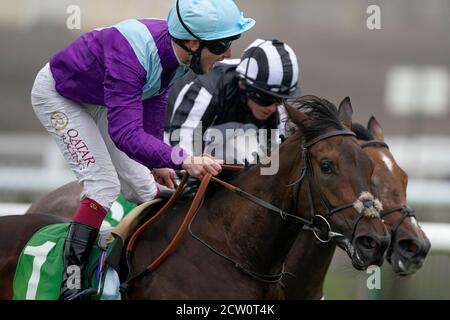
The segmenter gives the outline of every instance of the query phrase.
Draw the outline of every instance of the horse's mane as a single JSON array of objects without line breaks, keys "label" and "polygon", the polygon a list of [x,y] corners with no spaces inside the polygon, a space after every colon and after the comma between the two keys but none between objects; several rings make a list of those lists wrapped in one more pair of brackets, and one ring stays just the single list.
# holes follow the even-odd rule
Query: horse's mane
[{"label": "horse's mane", "polygon": [[[323,134],[325,130],[332,128],[339,130],[345,130],[339,118],[338,110],[334,104],[325,99],[310,95],[308,95],[293,100],[289,100],[288,104],[294,108],[306,114],[312,121],[302,131],[307,142]],[[286,127],[292,134],[292,122],[288,121]]]},{"label": "horse's mane", "polygon": [[[307,142],[323,134],[328,129],[344,130],[345,129],[339,118],[339,112],[335,105],[325,99],[310,95],[306,95],[299,98],[287,101],[287,105],[306,114],[311,120],[306,128],[302,128],[302,136],[304,136]],[[232,181],[236,178],[241,178],[250,172],[254,165],[246,165],[244,169],[238,172],[221,173],[221,178],[225,178],[226,181]],[[291,135],[299,128],[292,120],[288,118],[284,125],[285,125],[286,137]]]},{"label": "horse's mane", "polygon": [[361,140],[367,141],[374,140],[374,137],[370,131],[365,127],[359,123],[352,123],[352,130],[356,135],[357,138]]}]

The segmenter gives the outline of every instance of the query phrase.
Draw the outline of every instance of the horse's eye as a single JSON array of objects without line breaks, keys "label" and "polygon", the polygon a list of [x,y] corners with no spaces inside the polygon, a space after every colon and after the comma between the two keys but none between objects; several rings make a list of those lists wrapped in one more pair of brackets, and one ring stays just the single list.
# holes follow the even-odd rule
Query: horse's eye
[{"label": "horse's eye", "polygon": [[321,161],[320,166],[321,171],[326,174],[331,174],[333,171],[333,166],[332,162],[331,162],[327,160],[323,160],[325,161]]}]

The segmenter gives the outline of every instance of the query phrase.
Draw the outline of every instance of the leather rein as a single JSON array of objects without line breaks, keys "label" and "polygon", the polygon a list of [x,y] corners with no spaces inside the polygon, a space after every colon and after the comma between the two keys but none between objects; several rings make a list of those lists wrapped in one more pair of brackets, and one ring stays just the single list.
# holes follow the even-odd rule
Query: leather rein
[{"label": "leather rein", "polygon": [[[308,199],[312,215],[312,219],[310,220],[291,214],[276,206],[243,190],[208,173],[202,179],[199,187],[188,211],[183,221],[175,235],[169,244],[160,254],[157,258],[147,265],[146,269],[134,276],[128,279],[120,286],[125,289],[130,281],[140,277],[149,272],[153,271],[173,252],[188,228],[194,238],[198,240],[215,253],[224,258],[234,263],[236,267],[253,277],[261,281],[269,283],[278,283],[285,274],[292,275],[282,270],[279,274],[267,275],[256,273],[247,269],[239,263],[219,252],[193,234],[190,229],[191,224],[204,199],[208,185],[213,181],[228,190],[258,205],[267,209],[271,212],[279,215],[284,220],[291,219],[300,223],[305,230],[312,231],[317,239],[321,242],[327,243],[334,238],[342,237],[343,235],[339,233],[332,232],[329,220],[333,214],[351,207],[355,204],[351,203],[334,208],[332,208],[326,197],[319,191],[320,199],[327,211],[326,216],[320,215],[316,215],[312,198],[313,177],[314,177],[309,151],[310,147],[323,140],[336,136],[356,136],[353,132],[346,130],[335,130],[330,132],[323,134],[308,142],[302,141],[302,157],[299,178],[293,183],[287,186],[295,186],[296,191],[295,204],[296,209],[298,193],[304,177],[306,177],[308,192]],[[131,255],[136,241],[143,231],[160,218],[173,204],[182,192],[186,184],[189,175],[186,173],[181,182],[174,193],[160,210],[137,229],[135,233],[131,236],[126,249],[126,258],[129,271],[131,271]],[[242,166],[230,165],[222,165],[222,169],[236,171],[242,169]],[[361,215],[354,224],[352,234],[352,240],[354,235],[356,228],[363,215]],[[322,236],[325,232],[326,238]]]}]

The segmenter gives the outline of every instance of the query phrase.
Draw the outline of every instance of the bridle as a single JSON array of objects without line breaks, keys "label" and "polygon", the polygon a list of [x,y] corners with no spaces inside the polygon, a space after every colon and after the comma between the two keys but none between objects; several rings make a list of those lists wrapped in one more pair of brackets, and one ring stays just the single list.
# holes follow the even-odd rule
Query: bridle
[{"label": "bridle", "polygon": [[[312,183],[314,176],[309,152],[309,148],[319,142],[335,136],[352,136],[356,137],[356,134],[347,130],[336,130],[323,134],[308,142],[302,141],[302,161],[300,165],[300,170],[299,177],[294,183],[287,186],[291,186],[295,185],[296,195],[293,202],[297,205],[298,199],[297,199],[303,179],[306,177],[306,184],[308,192],[308,200],[311,210],[312,219],[310,220],[288,213],[281,209],[243,190],[212,176],[211,180],[217,182],[227,189],[248,200],[256,204],[280,215],[283,220],[289,218],[301,224],[304,230],[312,231],[319,242],[326,243],[335,238],[344,237],[339,233],[331,231],[329,220],[334,214],[343,210],[354,206],[354,202],[333,208],[327,198],[319,191],[320,200],[327,211],[325,217],[319,214],[315,214],[312,192]],[[191,236],[217,255],[233,263],[237,268],[260,281],[268,283],[276,283],[280,281],[284,275],[296,276],[283,270],[277,274],[269,275],[256,273],[248,269],[230,257],[222,253],[193,233],[191,226],[196,214],[195,214],[189,225],[188,229]],[[352,230],[351,243],[353,240],[355,231],[359,223],[364,216],[362,213],[355,222]],[[363,204],[369,207],[373,205],[372,203]],[[326,233],[326,238],[323,238],[320,234]],[[323,227],[326,228],[324,233]]]},{"label": "bridle", "polygon": [[[194,234],[191,229],[192,223],[199,210],[202,206],[206,189],[210,181],[217,183],[221,185],[228,190],[256,204],[269,210],[269,212],[279,214],[283,220],[291,219],[299,222],[304,230],[312,231],[317,239],[321,242],[325,243],[330,241],[334,238],[339,238],[344,236],[340,233],[332,232],[329,220],[334,214],[343,210],[354,206],[354,202],[333,208],[327,198],[319,191],[320,201],[326,209],[326,215],[316,215],[313,202],[312,189],[314,177],[310,156],[310,152],[309,148],[319,142],[335,136],[351,136],[356,137],[356,134],[351,131],[345,130],[335,130],[330,132],[323,134],[309,141],[302,141],[302,161],[301,159],[299,178],[287,187],[295,185],[296,195],[294,201],[296,205],[299,199],[297,199],[303,179],[306,177],[306,187],[309,189],[307,194],[312,216],[310,220],[288,213],[272,204],[222,180],[208,174],[203,178],[189,210],[181,226],[169,245],[160,255],[141,272],[134,276],[128,278],[121,286],[124,291],[131,280],[134,280],[156,269],[174,249],[179,242],[184,233],[188,230],[193,237],[217,255],[231,262],[239,269],[257,280],[268,283],[278,283],[284,275],[293,275],[283,270],[278,273],[270,275],[257,273],[248,269],[240,263],[220,252]],[[141,233],[151,224],[162,216],[174,202],[185,186],[188,176],[185,175],[177,190],[163,207],[137,230],[130,239],[127,246],[126,259],[130,271],[131,269],[131,255],[134,244]],[[350,241],[352,241],[358,224],[364,216],[362,213],[354,224]],[[238,170],[242,167],[230,166],[223,165],[223,169],[227,168],[231,170]],[[363,205],[370,208],[373,204],[369,201]],[[326,238],[321,235],[325,226]]]},{"label": "bridle", "polygon": [[[319,242],[326,243],[332,240],[331,239],[344,236],[342,234],[331,231],[331,227],[329,221],[334,214],[346,209],[354,206],[354,202],[333,208],[329,201],[320,190],[315,183],[310,153],[310,148],[317,143],[334,136],[357,136],[354,132],[346,130],[335,130],[321,135],[310,141],[302,141],[302,158],[300,166],[299,178],[293,183],[288,185],[289,186],[295,185],[294,209],[298,208],[298,198],[303,180],[306,176],[306,189],[311,216],[312,218],[310,223],[304,225],[302,229],[311,230]],[[319,198],[322,205],[326,210],[325,214],[317,214],[314,205],[312,190],[312,185],[315,185],[318,192]],[[352,242],[358,225],[364,216],[362,213],[355,222],[352,228],[350,243]],[[327,234],[326,238],[321,237],[316,231],[318,229],[323,233]],[[364,203],[364,207],[370,207],[374,204],[369,201]],[[323,227],[326,228],[324,232]]]},{"label": "bridle", "polygon": [[[408,206],[405,205],[401,206],[382,210],[379,217],[383,218],[393,213],[398,212],[402,215],[401,219],[394,226],[391,231],[391,236],[394,237],[399,227],[404,221],[408,217],[412,217],[416,218],[415,210]],[[383,141],[379,140],[369,140],[360,144],[361,148],[372,147],[380,147],[385,148],[389,150],[389,146]]]}]

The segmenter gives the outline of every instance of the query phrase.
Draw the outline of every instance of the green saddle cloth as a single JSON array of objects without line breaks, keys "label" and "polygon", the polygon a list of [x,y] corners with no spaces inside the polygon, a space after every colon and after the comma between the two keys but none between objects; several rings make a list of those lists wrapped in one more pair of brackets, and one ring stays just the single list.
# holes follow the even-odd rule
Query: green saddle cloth
[{"label": "green saddle cloth", "polygon": [[133,209],[137,206],[136,204],[131,202],[127,200],[120,194],[119,196],[113,204],[111,208],[108,212],[103,222],[103,225],[108,226],[114,227],[118,225],[121,220]]},{"label": "green saddle cloth", "polygon": [[[18,262],[13,282],[13,300],[57,300],[59,296],[63,272],[63,252],[65,239],[68,231],[69,223],[50,225],[38,230],[29,241],[21,253]],[[106,265],[105,261],[111,251],[118,242],[119,238],[117,239],[105,249],[98,246],[98,237],[91,252],[87,267],[85,269],[85,288],[99,288],[99,284],[104,280],[103,273]],[[91,298],[97,299],[101,296],[102,290],[102,285],[98,291],[98,295],[95,295]],[[101,270],[98,268],[100,260],[103,262]],[[103,240],[104,235],[102,232],[99,236]]]},{"label": "green saddle cloth", "polygon": [[[16,270],[13,285],[13,299],[28,300],[53,300],[58,299],[62,280],[63,268],[63,249],[65,240],[68,230],[69,223],[64,223],[47,226],[37,231],[29,241],[21,253]],[[137,205],[128,201],[120,194],[118,198],[114,203],[104,220],[103,226],[110,227],[114,227]],[[97,271],[100,256],[104,251],[98,245],[98,240],[91,251],[90,259],[86,269],[87,275],[85,275],[85,287],[97,288],[99,283],[99,275]],[[112,245],[108,247],[108,254],[114,246]]]}]

